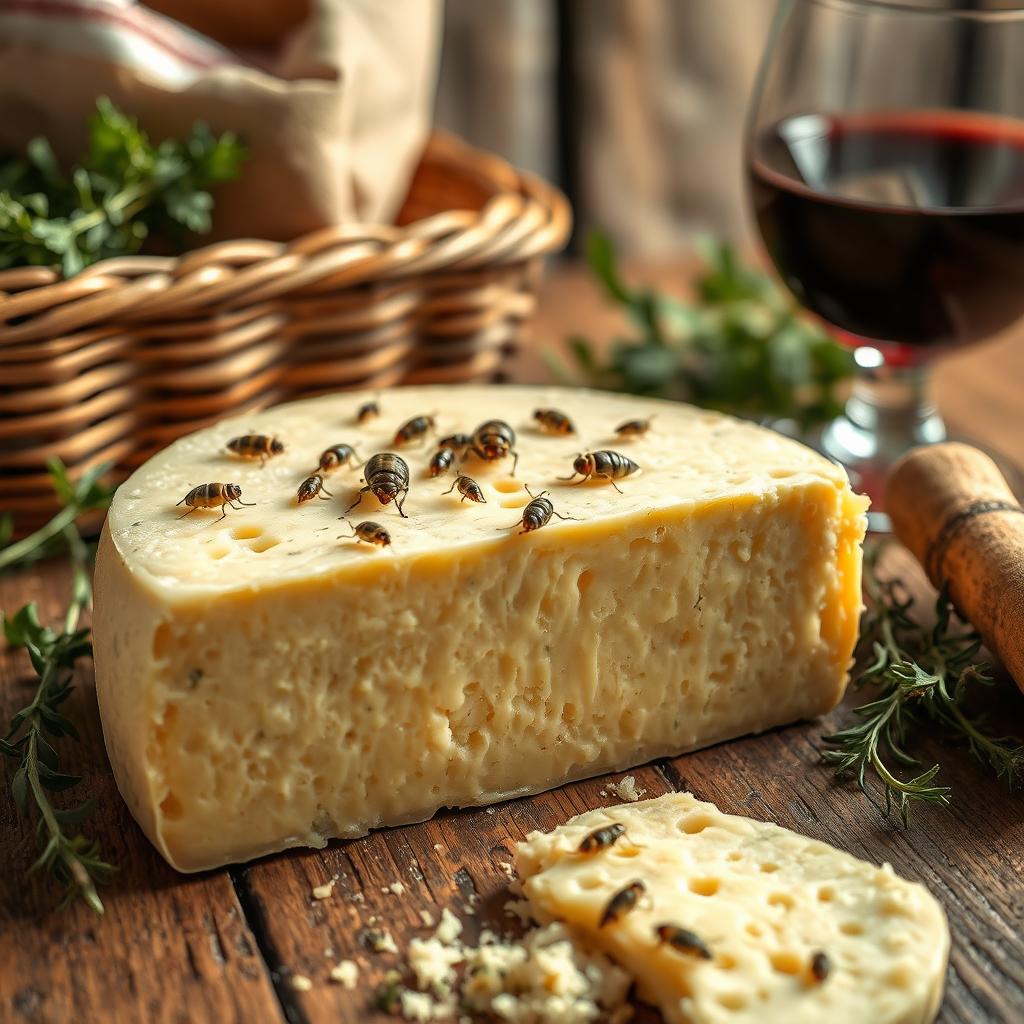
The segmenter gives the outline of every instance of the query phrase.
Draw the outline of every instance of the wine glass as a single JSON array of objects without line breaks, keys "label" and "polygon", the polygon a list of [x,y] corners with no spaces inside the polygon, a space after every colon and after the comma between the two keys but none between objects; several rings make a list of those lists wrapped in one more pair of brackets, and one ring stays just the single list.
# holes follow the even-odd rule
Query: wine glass
[{"label": "wine glass", "polygon": [[929,369],[934,358],[945,350],[987,338],[1024,315],[1024,5],[987,0],[782,0],[762,64],[747,127],[746,162],[752,203],[761,237],[783,281],[803,305],[831,324],[852,348],[858,373],[843,415],[823,429],[819,447],[849,469],[853,483],[872,497],[875,510],[883,511],[885,470],[910,446],[944,440],[947,431],[929,395]]}]

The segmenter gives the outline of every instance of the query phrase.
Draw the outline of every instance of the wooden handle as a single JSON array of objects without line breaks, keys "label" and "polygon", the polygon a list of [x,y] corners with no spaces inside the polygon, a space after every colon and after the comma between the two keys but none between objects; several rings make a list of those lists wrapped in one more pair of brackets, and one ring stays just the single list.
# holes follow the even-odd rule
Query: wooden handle
[{"label": "wooden handle", "polygon": [[982,636],[987,646],[1003,663],[1024,692],[1024,512],[995,463],[981,451],[960,443],[945,443],[912,450],[893,467],[888,480],[887,507],[897,537],[911,550],[937,588],[948,583],[951,600]]}]

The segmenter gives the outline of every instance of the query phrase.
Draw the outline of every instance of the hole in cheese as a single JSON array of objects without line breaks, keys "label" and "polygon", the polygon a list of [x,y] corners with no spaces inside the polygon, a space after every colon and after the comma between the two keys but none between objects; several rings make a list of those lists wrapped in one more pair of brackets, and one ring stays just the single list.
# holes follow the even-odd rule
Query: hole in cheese
[{"label": "hole in cheese", "polygon": [[593,572],[590,570],[585,570],[577,577],[577,587],[580,597],[585,596],[593,581]]},{"label": "hole in cheese", "polygon": [[779,870],[779,866],[773,862],[765,862],[760,865],[760,871],[764,873],[773,873]]},{"label": "hole in cheese", "polygon": [[863,932],[863,927],[858,921],[846,921],[840,924],[840,930],[843,934],[852,936],[861,935]]},{"label": "hole in cheese", "polygon": [[745,931],[751,936],[758,939],[764,935],[764,930],[761,925],[755,922],[748,922],[745,926]]},{"label": "hole in cheese", "polygon": [[913,974],[906,964],[900,964],[890,970],[886,975],[885,979],[887,984],[896,988],[909,988],[913,979]]},{"label": "hole in cheese", "polygon": [[521,508],[526,506],[531,499],[525,492],[520,495],[512,496],[503,499],[498,503],[505,508]]},{"label": "hole in cheese", "polygon": [[218,546],[209,550],[208,553],[209,557],[213,560],[218,560],[222,559],[229,554],[229,548]]},{"label": "hole in cheese", "polygon": [[271,549],[280,543],[277,539],[265,536],[255,540],[249,547],[252,552],[261,553]]},{"label": "hole in cheese", "polygon": [[184,809],[180,801],[173,792],[167,795],[160,803],[160,808],[165,818],[172,820],[181,819]]},{"label": "hole in cheese", "polygon": [[708,897],[713,896],[718,892],[721,884],[719,879],[712,877],[695,877],[689,881],[688,888],[695,894]]},{"label": "hole in cheese", "polygon": [[720,1005],[727,1009],[734,1010],[741,1010],[746,1008],[748,1004],[748,1000],[746,995],[740,992],[725,992],[718,995],[717,999]]},{"label": "hole in cheese", "polygon": [[232,529],[230,534],[232,538],[238,540],[249,539],[253,539],[261,536],[263,531],[260,527],[253,525],[241,525]]},{"label": "hole in cheese", "polygon": [[638,561],[642,559],[653,559],[657,558],[657,546],[650,538],[644,537],[639,537],[630,542],[629,548],[630,556],[634,559]]},{"label": "hole in cheese", "polygon": [[829,886],[822,886],[817,893],[817,899],[821,902],[831,902],[835,896],[835,891],[833,887]]},{"label": "hole in cheese", "polygon": [[678,827],[680,831],[689,834],[698,834],[713,824],[713,819],[707,814],[702,812],[698,812],[686,816],[679,822]]},{"label": "hole in cheese", "polygon": [[640,728],[640,721],[635,713],[630,709],[626,709],[619,715],[619,729],[620,735],[630,738],[634,738],[639,734]]},{"label": "hole in cheese", "polygon": [[773,952],[769,958],[773,969],[780,973],[790,975],[795,975],[800,974],[804,967],[804,963],[798,955],[790,951]]},{"label": "hole in cheese", "polygon": [[882,907],[883,912],[887,914],[899,916],[906,915],[907,909],[902,900],[898,896],[894,895],[889,897],[883,902]]},{"label": "hole in cheese", "polygon": [[524,490],[523,486],[520,482],[513,478],[509,477],[493,481],[493,486],[497,491],[508,494],[520,492]]},{"label": "hole in cheese", "polygon": [[785,893],[775,892],[768,897],[768,904],[772,906],[778,906],[791,911],[795,905],[792,897]]},{"label": "hole in cheese", "polygon": [[154,658],[159,659],[167,657],[170,651],[172,639],[171,630],[170,626],[166,623],[162,623],[156,630],[153,635],[152,648]]},{"label": "hole in cheese", "polygon": [[620,844],[613,848],[613,855],[622,858],[633,858],[639,856],[641,852],[640,848],[633,846],[624,846]]}]

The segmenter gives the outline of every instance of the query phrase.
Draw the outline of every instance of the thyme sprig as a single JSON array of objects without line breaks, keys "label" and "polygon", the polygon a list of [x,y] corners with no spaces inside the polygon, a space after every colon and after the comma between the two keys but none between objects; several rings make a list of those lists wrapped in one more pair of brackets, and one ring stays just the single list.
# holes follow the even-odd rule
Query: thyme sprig
[{"label": "thyme sprig", "polygon": [[72,567],[71,599],[60,627],[54,630],[40,623],[35,603],[23,606],[12,616],[0,612],[4,635],[11,646],[25,648],[39,680],[32,700],[12,717],[7,733],[0,741],[0,752],[18,762],[11,783],[15,803],[23,815],[30,816],[30,801],[38,814],[37,831],[41,852],[28,872],[47,871],[65,890],[62,907],[79,898],[100,915],[104,909],[95,885],[108,879],[114,868],[102,858],[98,843],[78,832],[70,835],[65,829],[78,825],[94,811],[97,802],[91,799],[73,807],[57,808],[51,803],[49,793],[67,790],[79,783],[82,777],[61,771],[58,752],[48,738],[79,737],[76,726],[59,709],[74,689],[71,682],[77,660],[90,655],[89,629],[79,627],[81,615],[91,604],[90,549],[77,529],[76,520],[85,512],[104,509],[113,493],[99,481],[109,467],[98,466],[73,483],[58,459],[49,464],[50,475],[63,507],[47,525],[20,541],[8,545],[13,529],[8,517],[0,525],[0,571],[29,564],[64,547]]},{"label": "thyme sprig", "polygon": [[924,627],[910,614],[914,602],[900,578],[880,576],[878,564],[883,545],[875,545],[865,559],[865,581],[868,603],[861,625],[861,645],[873,654],[871,662],[854,678],[854,687],[877,686],[878,697],[854,710],[858,722],[823,739],[831,748],[822,754],[839,776],[854,776],[863,792],[868,793],[867,771],[873,772],[884,789],[886,815],[895,808],[906,826],[912,803],[950,805],[952,788],[935,782],[941,767],[937,763],[904,781],[896,772],[901,768],[919,769],[922,763],[908,751],[908,742],[931,725],[967,741],[971,753],[1011,789],[1024,775],[1024,746],[1019,738],[991,733],[983,716],[972,716],[964,709],[968,695],[978,686],[992,685],[991,664],[978,658],[982,639],[960,622],[945,590],[937,596],[934,626]]}]

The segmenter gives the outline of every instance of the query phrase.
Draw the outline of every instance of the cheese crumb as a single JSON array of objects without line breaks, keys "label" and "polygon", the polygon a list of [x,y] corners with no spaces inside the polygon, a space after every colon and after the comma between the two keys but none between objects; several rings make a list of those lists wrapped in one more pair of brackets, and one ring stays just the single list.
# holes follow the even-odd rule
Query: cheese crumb
[{"label": "cheese crumb", "polygon": [[438,852],[445,850],[443,844],[439,843],[433,844],[433,849]]},{"label": "cheese crumb", "polygon": [[351,990],[355,989],[357,983],[359,971],[358,965],[353,960],[342,960],[330,970],[329,976],[331,980],[341,985],[346,989]]},{"label": "cheese crumb", "polygon": [[637,787],[635,776],[628,775],[620,781],[610,786],[610,789],[622,800],[628,802],[637,802],[647,793],[646,789]]},{"label": "cheese crumb", "polygon": [[414,991],[406,989],[400,995],[400,1009],[403,1017],[407,1020],[418,1022],[427,1022],[449,1016],[448,1008],[439,1004],[427,993]]},{"label": "cheese crumb", "polygon": [[389,893],[399,896],[403,895],[406,891],[405,885],[400,881],[395,881],[385,888],[383,891]]},{"label": "cheese crumb", "polygon": [[290,979],[290,984],[292,989],[299,992],[309,992],[313,987],[313,983],[309,978],[301,974],[293,974]]},{"label": "cheese crumb", "polygon": [[442,943],[448,945],[454,943],[462,932],[463,928],[462,924],[459,920],[448,908],[444,908],[441,913],[441,917],[440,922],[435,932],[435,937]]},{"label": "cheese crumb", "polygon": [[504,912],[506,916],[518,919],[521,924],[525,926],[533,922],[533,919],[529,902],[524,899],[514,899],[506,902],[504,906]]},{"label": "cheese crumb", "polygon": [[457,979],[453,966],[464,959],[463,949],[457,944],[447,946],[436,938],[426,939],[414,938],[409,945],[408,961],[420,989],[432,989],[439,994],[448,993]]},{"label": "cheese crumb", "polygon": [[626,1000],[631,981],[627,973],[601,954],[590,953],[575,945],[565,925],[559,922],[531,930],[521,941],[504,941],[492,932],[482,933],[480,945],[474,948],[435,939],[413,939],[408,960],[420,992],[402,988],[397,995],[397,1008],[405,1019],[418,1022],[456,1018],[468,1022],[465,1012],[514,1024],[588,1024],[598,1019],[623,1024],[633,1013]]},{"label": "cheese crumb", "polygon": [[334,878],[325,883],[312,888],[312,895],[315,900],[323,900],[331,897],[336,883]]},{"label": "cheese crumb", "polygon": [[498,861],[498,866],[511,881],[515,876],[515,872],[513,864],[507,861]]},{"label": "cheese crumb", "polygon": [[424,927],[431,928],[435,925],[435,921],[432,915],[427,910],[420,909],[419,912],[420,919]]},{"label": "cheese crumb", "polygon": [[372,931],[368,934],[368,940],[371,947],[375,952],[382,953],[397,953],[398,949],[390,932],[385,929],[381,929]]},{"label": "cheese crumb", "polygon": [[485,813],[492,815],[496,813],[496,808],[490,806],[486,808]]}]

